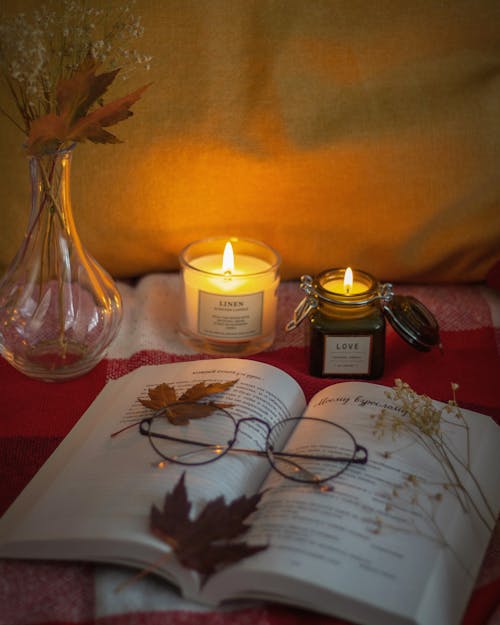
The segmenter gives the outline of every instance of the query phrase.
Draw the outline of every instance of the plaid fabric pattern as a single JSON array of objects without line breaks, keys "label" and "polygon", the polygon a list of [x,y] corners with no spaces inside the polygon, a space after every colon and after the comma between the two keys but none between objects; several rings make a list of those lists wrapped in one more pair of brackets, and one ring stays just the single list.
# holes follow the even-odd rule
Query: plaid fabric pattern
[{"label": "plaid fabric pattern", "polygon": [[[122,327],[105,360],[86,376],[66,383],[48,384],[28,379],[0,359],[0,512],[4,512],[80,417],[109,379],[118,377],[142,365],[208,357],[193,352],[180,342],[175,329],[178,312],[179,281],[176,274],[146,276],[134,284],[121,283],[125,315]],[[183,600],[173,588],[153,576],[138,581],[116,594],[115,588],[132,573],[119,567],[77,563],[0,561],[0,625],[212,625],[341,625],[344,621],[289,607],[255,603],[238,604],[215,611]],[[378,382],[391,386],[396,377],[407,381],[418,391],[445,402],[450,396],[450,381],[460,385],[458,398],[462,406],[491,415],[500,424],[500,293],[480,286],[400,286],[397,292],[415,295],[434,312],[441,326],[443,352],[419,353],[404,342],[388,327],[385,374]],[[300,383],[308,399],[316,392],[334,381],[315,378],[308,374],[305,323],[290,334],[283,330],[302,294],[295,281],[280,285],[277,338],[272,348],[252,358],[284,369]],[[496,529],[462,625],[500,625],[500,527]]]}]

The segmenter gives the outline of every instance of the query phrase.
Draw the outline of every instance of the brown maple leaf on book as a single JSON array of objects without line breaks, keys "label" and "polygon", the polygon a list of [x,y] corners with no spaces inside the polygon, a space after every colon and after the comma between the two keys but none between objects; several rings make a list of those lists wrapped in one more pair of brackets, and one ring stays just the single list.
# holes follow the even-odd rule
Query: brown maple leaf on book
[{"label": "brown maple leaf on book", "polygon": [[139,398],[140,403],[147,407],[157,411],[163,409],[165,415],[170,422],[175,425],[181,425],[186,423],[191,419],[201,418],[211,415],[216,409],[223,408],[229,408],[231,404],[216,402],[200,402],[200,400],[212,395],[226,391],[238,381],[234,380],[223,383],[208,383],[203,382],[195,384],[178,397],[174,387],[164,383],[148,390],[149,399],[143,399]]},{"label": "brown maple leaf on book", "polygon": [[[199,401],[209,396],[224,392],[233,386],[238,379],[221,383],[210,383],[200,382],[190,387],[178,397],[174,387],[165,383],[160,384],[148,390],[148,399],[138,398],[139,403],[155,411],[163,411],[166,418],[174,425],[184,425],[191,419],[197,419],[209,416],[218,409],[230,408],[233,404],[215,401],[203,402]],[[138,424],[140,420],[134,420],[134,422],[114,432],[109,436],[114,437],[126,430]]]},{"label": "brown maple leaf on book", "polygon": [[256,509],[263,493],[248,497],[242,496],[227,504],[222,496],[216,498],[208,502],[196,518],[190,519],[191,503],[188,498],[185,483],[185,474],[182,474],[174,489],[166,495],[161,510],[153,504],[150,514],[150,529],[156,536],[169,545],[179,562],[186,567],[197,571],[206,578],[221,568],[266,549],[268,545],[250,545],[235,539],[245,534],[251,526],[246,520]]}]

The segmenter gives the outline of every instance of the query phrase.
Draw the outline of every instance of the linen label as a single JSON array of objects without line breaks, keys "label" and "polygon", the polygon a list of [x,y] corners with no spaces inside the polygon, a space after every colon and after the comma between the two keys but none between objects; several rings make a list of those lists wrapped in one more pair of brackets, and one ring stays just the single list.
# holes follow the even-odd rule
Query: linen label
[{"label": "linen label", "polygon": [[239,295],[223,295],[199,291],[198,322],[198,332],[202,335],[215,338],[233,340],[240,340],[258,336],[262,334],[263,320],[263,309],[264,291],[249,294]]}]

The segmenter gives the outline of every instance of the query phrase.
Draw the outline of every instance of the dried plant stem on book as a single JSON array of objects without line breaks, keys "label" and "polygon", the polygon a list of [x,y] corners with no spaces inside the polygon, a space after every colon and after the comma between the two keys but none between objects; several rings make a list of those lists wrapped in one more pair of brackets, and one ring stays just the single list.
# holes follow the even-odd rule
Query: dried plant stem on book
[{"label": "dried plant stem on book", "polygon": [[[437,407],[429,397],[417,394],[407,383],[397,379],[392,390],[386,392],[386,396],[400,406],[401,410],[396,412],[385,408],[373,417],[375,434],[380,437],[390,434],[394,440],[408,440],[422,447],[440,466],[443,478],[438,482],[428,483],[411,474],[407,475],[406,482],[400,489],[396,489],[387,497],[388,505],[400,508],[405,504],[417,506],[428,521],[432,537],[440,541],[444,540],[444,535],[436,520],[435,510],[446,491],[455,497],[464,513],[473,514],[492,533],[496,522],[495,514],[471,466],[470,428],[457,403],[455,394],[458,387],[456,383],[451,384],[453,398],[443,407]],[[444,429],[445,424],[448,431],[453,430],[461,434],[461,452]],[[424,508],[421,503],[421,497],[430,503],[430,508]],[[384,456],[389,458],[392,452],[387,451]],[[408,495],[410,487],[412,492]]]},{"label": "dried plant stem on book", "polygon": [[399,520],[389,521],[387,517],[383,519],[378,515],[374,520],[369,520],[369,524],[373,526],[373,533],[378,534],[388,531],[410,534],[432,541],[443,547],[448,548],[459,564],[469,576],[470,571],[458,552],[447,539],[445,528],[438,521],[438,508],[443,499],[442,484],[431,483],[418,478],[412,474],[408,474],[405,480],[399,485],[393,487],[392,492],[380,495],[386,501],[384,513],[390,517],[403,517],[404,521]]}]

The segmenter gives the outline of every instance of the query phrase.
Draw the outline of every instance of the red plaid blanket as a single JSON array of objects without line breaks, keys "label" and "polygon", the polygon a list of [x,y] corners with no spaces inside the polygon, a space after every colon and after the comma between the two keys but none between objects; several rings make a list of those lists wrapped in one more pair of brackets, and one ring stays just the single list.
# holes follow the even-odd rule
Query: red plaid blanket
[{"label": "red plaid blanket", "polygon": [[[178,311],[175,304],[178,300],[178,275],[149,275],[133,285],[121,284],[125,315],[121,330],[106,359],[94,370],[78,380],[59,384],[47,384],[25,378],[0,359],[0,511],[4,511],[61,441],[109,379],[118,377],[142,365],[206,357],[192,352],[179,341],[175,328]],[[90,564],[4,561],[0,563],[0,625],[86,624],[161,625],[248,625],[339,625],[339,620],[291,608],[265,604],[246,604],[214,611],[183,600],[164,582],[151,576],[139,581],[120,593],[113,590],[126,573],[117,567]],[[396,291],[414,295],[432,310],[440,323],[444,352],[419,353],[406,344],[388,327],[385,375],[378,382],[391,386],[395,378],[401,378],[419,392],[444,401],[450,399],[450,382],[460,384],[458,399],[462,406],[491,415],[500,423],[500,295],[498,291],[475,285],[471,286],[399,286]],[[308,374],[304,326],[285,334],[284,327],[301,295],[296,283],[285,283],[280,286],[278,333],[272,349],[253,357],[285,370],[300,383],[308,399],[316,392],[334,381],[314,378]],[[500,625],[500,526],[496,529],[462,625]]]}]

